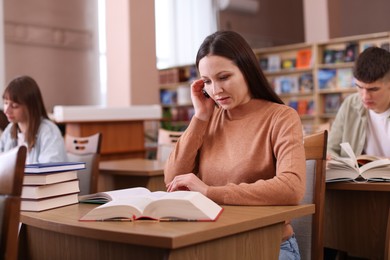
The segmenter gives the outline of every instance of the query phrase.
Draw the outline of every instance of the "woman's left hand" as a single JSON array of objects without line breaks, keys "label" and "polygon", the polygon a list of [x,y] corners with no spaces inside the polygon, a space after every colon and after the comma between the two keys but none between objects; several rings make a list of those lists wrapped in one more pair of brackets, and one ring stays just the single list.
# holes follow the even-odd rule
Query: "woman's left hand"
[{"label": "woman's left hand", "polygon": [[196,175],[192,173],[188,173],[188,174],[179,175],[174,178],[171,182],[166,185],[168,193],[169,192],[180,190],[184,190],[197,191],[201,193],[206,196],[207,191],[208,187],[204,182],[199,179]]}]

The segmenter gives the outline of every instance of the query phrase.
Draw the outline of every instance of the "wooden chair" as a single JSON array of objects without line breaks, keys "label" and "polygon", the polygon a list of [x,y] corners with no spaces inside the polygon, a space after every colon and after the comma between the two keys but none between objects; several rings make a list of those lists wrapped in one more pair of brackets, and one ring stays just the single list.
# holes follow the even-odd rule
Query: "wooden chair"
[{"label": "wooden chair", "polygon": [[93,135],[85,137],[76,137],[65,134],[65,144],[68,156],[69,161],[80,162],[86,162],[86,169],[84,170],[78,171],[78,176],[80,184],[80,195],[96,193],[98,189],[99,167],[100,157],[100,153],[102,138],[102,133],[98,133]]},{"label": "wooden chair", "polygon": [[160,128],[158,132],[157,149],[157,160],[164,162],[167,160],[176,143],[182,134],[184,132],[180,131],[172,131]]},{"label": "wooden chair", "polygon": [[306,160],[306,192],[302,203],[314,203],[316,209],[314,215],[292,220],[292,224],[296,235],[301,255],[302,260],[310,259],[319,260],[323,259],[324,243],[324,219],[325,197],[325,177],[327,145],[327,137],[328,133],[326,130],[321,132],[310,135],[304,137],[304,144]]},{"label": "wooden chair", "polygon": [[1,227],[0,246],[1,252],[0,259],[17,259],[18,249],[18,237],[20,214],[21,197],[26,157],[26,146],[21,146],[0,154],[0,219]]}]

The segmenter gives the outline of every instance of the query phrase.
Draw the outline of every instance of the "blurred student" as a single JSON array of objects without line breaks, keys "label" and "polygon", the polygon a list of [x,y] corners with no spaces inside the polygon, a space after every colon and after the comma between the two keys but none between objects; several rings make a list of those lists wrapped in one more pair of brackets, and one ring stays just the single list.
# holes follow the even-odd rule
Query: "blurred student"
[{"label": "blurred student", "polygon": [[36,163],[57,162],[62,162],[67,161],[67,157],[63,138],[57,126],[53,122],[49,120],[44,104],[40,90],[35,80],[28,76],[21,76],[12,80],[5,89],[3,94],[4,112],[10,122],[2,134],[0,140],[0,152],[4,152],[21,145],[26,145],[28,149],[26,164]]},{"label": "blurred student", "polygon": [[[296,111],[283,103],[273,90],[266,79],[252,50],[246,41],[237,33],[230,31],[218,31],[205,39],[197,53],[196,62],[200,77],[191,84],[191,96],[195,111],[189,126],[179,139],[166,164],[164,175],[168,191],[186,189],[200,192],[219,204],[232,205],[297,205],[303,197],[305,189],[305,156],[301,121]],[[288,221],[284,226],[279,259],[300,259],[298,246],[291,226]]]},{"label": "blurred student", "polygon": [[355,64],[353,73],[355,78],[355,82],[358,92],[347,97],[343,102],[332,125],[328,141],[328,155],[333,154],[344,157],[348,157],[339,145],[343,142],[349,142],[353,150],[356,155],[366,154],[386,157],[390,157],[390,52],[378,47],[371,47],[364,50],[359,56]]}]

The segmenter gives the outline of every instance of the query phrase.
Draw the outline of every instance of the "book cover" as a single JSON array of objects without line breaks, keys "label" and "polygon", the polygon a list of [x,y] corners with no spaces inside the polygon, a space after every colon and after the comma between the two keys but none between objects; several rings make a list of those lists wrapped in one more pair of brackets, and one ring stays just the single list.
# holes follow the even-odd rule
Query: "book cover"
[{"label": "book cover", "polygon": [[311,73],[304,73],[299,76],[299,92],[304,93],[310,93],[313,91],[314,87],[313,74]]},{"label": "book cover", "polygon": [[86,165],[84,162],[55,162],[53,163],[47,163],[27,164],[25,167],[25,173],[49,173],[53,172],[72,171],[85,169]]},{"label": "book cover", "polygon": [[302,99],[298,101],[298,104],[297,111],[299,115],[305,115],[307,114],[308,106],[308,101],[303,99]]},{"label": "book cover", "polygon": [[296,59],[286,59],[282,60],[282,69],[292,69],[296,67]]},{"label": "book cover", "polygon": [[268,71],[279,71],[281,68],[281,59],[279,55],[270,55],[268,58]]},{"label": "book cover", "polygon": [[341,104],[341,95],[338,93],[334,93],[330,94],[326,94],[324,97],[325,100],[324,105],[325,105],[324,110],[325,113],[330,113],[330,114],[334,113],[338,113],[337,112]]},{"label": "book cover", "polygon": [[300,50],[297,52],[296,63],[296,68],[307,68],[311,67],[312,61],[312,53],[311,49],[303,49],[305,50]]},{"label": "book cover", "polygon": [[326,64],[330,64],[335,63],[335,50],[331,49],[325,49],[323,52],[323,63]]},{"label": "book cover", "polygon": [[336,83],[338,88],[352,88],[354,85],[354,81],[353,72],[352,68],[339,68],[341,69],[337,69],[336,77],[337,83]]},{"label": "book cover", "polygon": [[318,72],[318,81],[319,89],[328,89],[335,88],[336,86],[336,75],[337,71],[334,69],[320,69]]},{"label": "book cover", "polygon": [[296,110],[297,112],[298,110],[298,101],[296,100],[290,100],[288,105],[292,108]]},{"label": "book cover", "polygon": [[349,143],[341,143],[340,145],[342,149],[346,152],[349,157],[345,158],[333,155],[332,156],[331,160],[329,160],[327,164],[326,175],[326,182],[345,181],[365,182],[370,181],[390,181],[390,159],[367,155],[356,156],[353,151]]},{"label": "book cover", "polygon": [[359,47],[357,43],[355,42],[351,42],[346,45],[344,60],[346,62],[354,62],[356,59],[358,55],[358,47]]},{"label": "book cover", "polygon": [[268,69],[268,58],[260,58],[259,61],[260,66],[263,71],[267,71]]},{"label": "book cover", "polygon": [[66,194],[78,193],[80,191],[79,186],[79,180],[72,180],[70,181],[69,181],[57,183],[45,185],[24,185],[22,188],[22,193],[21,198],[26,199],[39,199],[44,198],[53,197]]},{"label": "book cover", "polygon": [[80,202],[99,202],[104,204],[93,209],[85,215],[80,218],[80,221],[107,221],[121,219],[131,220],[148,219],[163,221],[215,221],[222,212],[223,208],[205,196],[198,192],[190,191],[180,191],[170,192],[160,191],[150,192],[147,188],[139,187],[99,193],[90,195],[80,196]]}]

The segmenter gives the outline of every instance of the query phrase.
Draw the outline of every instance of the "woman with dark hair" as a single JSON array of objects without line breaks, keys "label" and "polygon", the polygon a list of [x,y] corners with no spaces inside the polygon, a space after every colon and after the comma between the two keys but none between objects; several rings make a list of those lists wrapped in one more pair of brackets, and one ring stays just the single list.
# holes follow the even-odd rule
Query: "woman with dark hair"
[{"label": "woman with dark hair", "polygon": [[[206,38],[200,47],[196,59],[200,79],[194,81],[191,86],[191,96],[195,113],[188,127],[178,141],[166,164],[164,175],[168,191],[186,189],[200,192],[219,204],[242,205],[297,205],[303,197],[305,189],[305,176],[306,172],[302,125],[299,117],[295,110],[285,105],[275,93],[267,81],[251,48],[239,34],[231,31],[219,31]],[[287,222],[284,228],[280,254],[280,259],[300,259],[299,252],[291,224]]]},{"label": "woman with dark hair", "polygon": [[54,123],[49,120],[40,90],[35,80],[28,76],[21,76],[12,80],[8,85],[3,93],[4,111],[9,122],[10,122],[2,134],[0,141],[0,152],[4,152],[21,145],[26,145],[28,149],[26,164],[36,163],[55,162],[62,162],[67,161],[67,157],[63,138],[59,129]]}]

